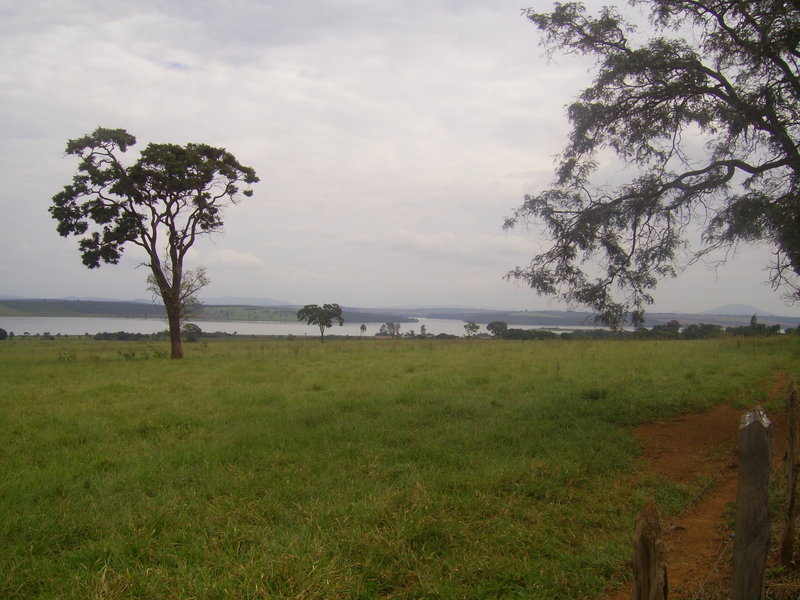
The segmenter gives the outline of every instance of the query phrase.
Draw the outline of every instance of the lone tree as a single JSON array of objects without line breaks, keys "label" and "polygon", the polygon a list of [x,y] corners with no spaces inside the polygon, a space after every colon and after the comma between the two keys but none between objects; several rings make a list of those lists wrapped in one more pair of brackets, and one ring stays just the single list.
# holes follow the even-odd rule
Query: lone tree
[{"label": "lone tree", "polygon": [[199,326],[194,323],[184,323],[181,328],[181,333],[184,339],[188,342],[197,342],[201,338],[202,334],[202,330]]},{"label": "lone tree", "polygon": [[485,325],[487,329],[491,334],[494,337],[502,338],[508,330],[508,323],[503,321],[493,321]]},{"label": "lone tree", "polygon": [[466,337],[470,338],[477,334],[479,330],[479,325],[473,321],[468,321],[464,326],[465,333]]},{"label": "lone tree", "polygon": [[400,335],[401,324],[393,322],[387,322],[386,324],[389,334],[394,338],[398,338]]},{"label": "lone tree", "polygon": [[97,268],[103,263],[118,264],[127,243],[142,247],[148,258],[143,264],[150,270],[151,283],[163,299],[169,325],[172,358],[182,358],[181,321],[186,308],[186,299],[207,282],[204,271],[187,273],[183,268],[186,255],[199,236],[219,231],[223,225],[222,209],[229,204],[236,204],[240,194],[251,197],[252,189],[240,190],[240,184],[254,184],[259,181],[253,169],[242,165],[226,150],[202,144],[148,144],[134,163],[125,165],[119,156],[137,141],[126,130],[97,128],[92,134],[68,142],[66,153],[80,157],[77,173],[70,184],[53,197],[49,212],[58,223],[57,230],[62,236],[81,236],[79,243],[83,263],[89,268]]},{"label": "lone tree", "polygon": [[344,322],[342,315],[342,309],[337,303],[332,304],[325,304],[321,307],[315,304],[306,305],[297,311],[297,319],[300,321],[305,321],[310,325],[318,325],[320,332],[321,342],[324,342],[324,335],[325,329],[333,327],[333,321],[337,321],[341,327]]},{"label": "lone tree", "polygon": [[[646,39],[614,8],[605,8],[592,17],[580,3],[556,3],[552,13],[524,12],[544,35],[543,43],[550,53],[585,54],[597,58],[595,80],[567,110],[572,129],[567,144],[557,162],[553,187],[529,196],[504,225],[507,229],[522,223],[538,224],[550,238],[549,248],[507,276],[525,282],[540,294],[555,295],[571,304],[589,305],[600,322],[619,327],[629,318],[634,326],[642,324],[644,308],[653,302],[652,292],[661,278],[676,276],[685,258],[692,262],[718,249],[732,250],[740,243],[766,242],[773,249],[769,280],[774,288],[788,289],[791,300],[798,299],[800,264],[800,76],[800,3],[769,0],[632,0],[630,4],[649,7],[652,38]],[[622,184],[603,183],[597,170],[610,151],[630,167],[631,178]],[[702,231],[701,244],[684,254],[693,221]]]}]

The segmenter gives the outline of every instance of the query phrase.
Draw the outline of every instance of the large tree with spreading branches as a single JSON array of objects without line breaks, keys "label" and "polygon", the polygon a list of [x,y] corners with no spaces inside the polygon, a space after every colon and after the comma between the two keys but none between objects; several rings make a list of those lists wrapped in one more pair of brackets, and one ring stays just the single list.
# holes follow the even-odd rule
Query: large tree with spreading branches
[{"label": "large tree with spreading branches", "polygon": [[97,268],[103,263],[118,264],[127,243],[143,248],[148,259],[142,264],[149,269],[148,281],[151,288],[158,291],[165,307],[170,333],[172,358],[182,358],[181,323],[197,290],[208,282],[204,269],[184,270],[186,255],[199,237],[221,230],[223,208],[238,201],[240,195],[252,196],[250,185],[259,182],[254,170],[241,164],[226,150],[202,144],[148,144],[135,162],[126,165],[121,155],[137,142],[126,130],[98,128],[91,134],[68,142],[66,152],[81,159],[73,181],[53,197],[49,211],[57,223],[57,231],[63,236],[80,235],[79,246],[83,263],[89,268]]},{"label": "large tree with spreading branches", "polygon": [[[800,48],[800,2],[767,0],[634,0],[628,3],[650,11],[646,35],[616,8],[605,8],[591,15],[581,3],[557,3],[549,14],[527,10],[524,15],[541,31],[547,52],[586,55],[597,59],[594,80],[567,109],[572,132],[556,166],[552,187],[528,196],[506,223],[506,229],[523,224],[541,227],[549,241],[546,248],[527,265],[511,271],[508,277],[526,282],[536,292],[593,308],[599,321],[618,327],[627,321],[639,326],[659,279],[676,276],[682,266],[718,250],[734,250],[739,243],[767,243],[772,250],[769,282],[797,300],[800,269]],[[614,155],[627,164],[625,182],[601,180],[601,165]],[[699,231],[699,245],[687,243]]]}]

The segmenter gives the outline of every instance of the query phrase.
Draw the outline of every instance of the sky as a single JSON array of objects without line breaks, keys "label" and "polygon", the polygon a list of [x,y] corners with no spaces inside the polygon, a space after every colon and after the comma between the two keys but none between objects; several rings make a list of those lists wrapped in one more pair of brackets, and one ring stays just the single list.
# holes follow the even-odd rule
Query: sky
[{"label": "sky", "polygon": [[[120,263],[90,270],[82,265],[76,239],[60,237],[47,210],[53,196],[72,180],[78,161],[64,154],[65,143],[102,127],[123,128],[138,138],[129,155],[148,144],[201,142],[226,148],[260,177],[253,196],[226,210],[224,231],[198,243],[188,261],[190,267],[205,265],[211,282],[200,297],[272,298],[294,304],[336,302],[347,307],[454,306],[531,310],[562,310],[566,306],[503,278],[513,267],[525,265],[546,242],[533,230],[503,231],[502,225],[527,194],[545,188],[552,180],[554,157],[564,146],[569,129],[564,109],[591,80],[591,62],[573,57],[546,58],[535,27],[520,12],[528,6],[547,11],[552,4],[536,0],[32,0],[0,0],[0,206],[4,218],[0,238],[0,296],[148,299],[141,253],[129,247]],[[653,311],[697,312],[736,302],[779,315],[800,316],[800,306],[789,306],[765,282],[769,248],[742,248],[717,271],[702,263],[658,287]]]}]

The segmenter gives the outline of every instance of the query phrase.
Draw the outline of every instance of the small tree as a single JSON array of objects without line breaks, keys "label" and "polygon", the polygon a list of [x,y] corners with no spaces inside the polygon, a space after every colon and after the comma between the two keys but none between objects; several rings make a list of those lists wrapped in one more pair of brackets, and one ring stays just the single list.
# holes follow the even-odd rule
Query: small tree
[{"label": "small tree", "polygon": [[466,337],[471,338],[477,333],[479,329],[479,325],[473,321],[468,321],[464,326]]},{"label": "small tree", "polygon": [[361,336],[363,336],[366,332],[367,331],[367,327],[365,324],[361,324],[360,329]]},{"label": "small tree", "polygon": [[[186,269],[181,280],[181,288],[179,292],[179,303],[180,307],[179,316],[181,325],[198,316],[202,309],[202,303],[197,296],[198,291],[209,284],[210,280],[207,276],[205,267],[200,266],[194,269]],[[161,297],[159,287],[156,279],[151,272],[147,278],[147,288],[153,295],[154,301]],[[164,264],[169,264],[167,260]]]},{"label": "small tree", "polygon": [[508,329],[508,323],[501,321],[491,321],[486,327],[493,337],[503,337]]},{"label": "small tree", "polygon": [[0,328],[0,340],[5,340],[8,336],[7,330]]},{"label": "small tree", "polygon": [[653,337],[667,339],[677,339],[680,337],[681,325],[678,321],[673,319],[663,324],[655,324],[650,331],[650,335]]},{"label": "small tree", "polygon": [[[400,323],[388,322],[384,324],[386,329],[386,333],[392,336],[392,338],[396,338],[400,335],[400,331],[401,327]],[[383,326],[381,329],[383,330]]]},{"label": "small tree", "polygon": [[[226,150],[202,144],[148,144],[134,164],[124,165],[120,155],[136,143],[136,138],[123,129],[98,129],[91,134],[68,142],[66,153],[80,158],[77,173],[70,184],[53,197],[49,212],[58,223],[57,230],[61,236],[80,235],[79,245],[83,263],[90,269],[99,267],[102,263],[118,264],[126,244],[134,244],[144,250],[148,259],[143,263],[151,272],[152,284],[163,300],[169,325],[172,358],[182,358],[181,321],[186,309],[186,292],[204,280],[195,273],[195,280],[187,284],[184,277],[191,274],[183,269],[186,255],[199,236],[214,233],[223,228],[222,213],[224,207],[238,202],[241,185],[259,182],[254,170],[241,164]],[[252,190],[241,190],[243,196],[252,196]]]},{"label": "small tree", "polygon": [[186,323],[182,325],[181,331],[182,335],[185,341],[190,342],[197,342],[202,335],[202,331],[200,327],[193,323]]},{"label": "small tree", "polygon": [[342,315],[342,309],[337,303],[325,304],[321,307],[315,304],[306,305],[297,311],[297,319],[300,321],[305,321],[310,325],[318,325],[320,332],[321,342],[324,342],[324,335],[325,329],[332,327],[334,321],[338,321],[339,325],[342,326],[344,322]]}]

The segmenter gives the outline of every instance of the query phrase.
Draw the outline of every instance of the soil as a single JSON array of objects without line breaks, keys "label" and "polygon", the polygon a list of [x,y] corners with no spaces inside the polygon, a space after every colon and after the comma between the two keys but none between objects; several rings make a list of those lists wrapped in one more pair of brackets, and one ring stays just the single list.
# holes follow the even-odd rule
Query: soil
[{"label": "soil", "polygon": [[[664,519],[666,558],[669,586],[669,598],[714,600],[729,597],[732,539],[730,527],[732,520],[731,507],[736,495],[738,430],[741,417],[746,411],[723,404],[708,411],[639,427],[636,432],[643,448],[643,459],[651,470],[680,483],[692,483],[708,477],[709,484],[697,500],[684,513]],[[782,473],[787,439],[785,414],[767,411],[773,426],[775,446],[773,468]],[[630,585],[622,585],[601,596],[601,600],[629,600],[631,595]],[[781,372],[769,390],[772,397],[779,397],[786,393],[787,377]],[[768,597],[786,597],[782,593],[770,594],[768,580]],[[800,598],[800,588],[791,584],[794,593]],[[785,583],[775,582],[775,593]]]}]

